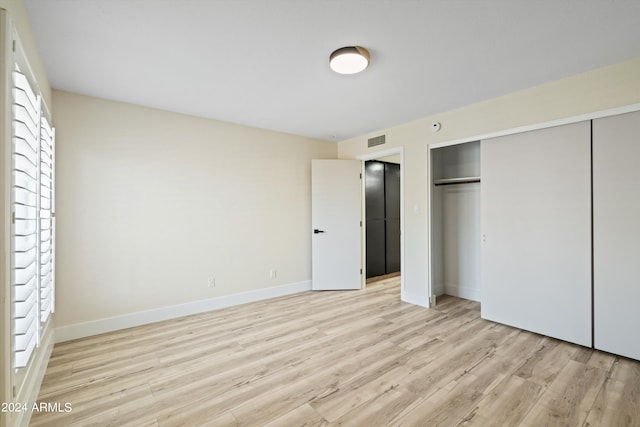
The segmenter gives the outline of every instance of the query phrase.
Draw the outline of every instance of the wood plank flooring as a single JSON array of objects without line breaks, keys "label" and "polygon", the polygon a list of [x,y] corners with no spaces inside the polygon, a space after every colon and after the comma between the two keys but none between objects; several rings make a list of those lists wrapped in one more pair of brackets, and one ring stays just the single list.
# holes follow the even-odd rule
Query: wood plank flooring
[{"label": "wood plank flooring", "polygon": [[480,319],[478,303],[452,297],[440,297],[436,308],[426,309],[399,301],[399,277],[370,284],[365,291],[308,292],[106,334],[55,345],[38,401],[72,405],[72,412],[34,412],[32,426],[339,426],[640,426],[640,363]]}]

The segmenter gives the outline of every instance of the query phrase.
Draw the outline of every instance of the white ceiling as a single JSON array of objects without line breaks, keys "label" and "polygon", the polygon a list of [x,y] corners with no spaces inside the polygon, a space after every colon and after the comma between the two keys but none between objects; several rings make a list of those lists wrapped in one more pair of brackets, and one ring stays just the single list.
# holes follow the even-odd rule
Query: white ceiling
[{"label": "white ceiling", "polygon": [[[339,140],[406,122],[596,68],[640,56],[640,0],[360,0],[25,0],[52,86],[57,89],[328,140]],[[356,44],[366,47],[371,53],[371,66],[359,75],[345,76],[332,73],[327,65],[330,53],[337,48]]]}]

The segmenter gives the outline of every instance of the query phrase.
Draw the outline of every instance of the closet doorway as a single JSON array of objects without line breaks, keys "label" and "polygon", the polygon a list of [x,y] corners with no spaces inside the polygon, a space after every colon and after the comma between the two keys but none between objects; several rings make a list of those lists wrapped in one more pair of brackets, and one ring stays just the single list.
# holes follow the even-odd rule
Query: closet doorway
[{"label": "closet doorway", "polygon": [[398,153],[365,160],[363,168],[364,206],[363,224],[364,238],[363,246],[364,256],[364,264],[363,273],[367,284],[379,283],[392,285],[401,283],[402,257],[402,155]]},{"label": "closet doorway", "polygon": [[481,297],[480,280],[480,140],[464,143],[430,148],[430,166],[431,174],[430,197],[430,279],[432,296],[450,295],[479,302]]}]

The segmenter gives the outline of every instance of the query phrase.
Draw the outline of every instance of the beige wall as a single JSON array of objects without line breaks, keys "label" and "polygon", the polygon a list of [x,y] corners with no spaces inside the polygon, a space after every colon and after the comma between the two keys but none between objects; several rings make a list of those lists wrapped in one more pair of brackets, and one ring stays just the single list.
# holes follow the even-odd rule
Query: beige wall
[{"label": "beige wall", "polygon": [[[405,209],[405,224],[403,232],[405,244],[404,300],[427,306],[428,296],[428,206],[427,187],[428,166],[427,156],[428,146],[432,144],[475,137],[492,133],[585,114],[640,103],[640,58],[632,60],[518,92],[388,129],[382,129],[338,143],[338,157],[348,159],[399,146],[404,147]],[[387,134],[387,145],[367,149],[367,139],[381,133]],[[436,121],[441,123],[442,129],[437,133],[431,132],[431,124]]]},{"label": "beige wall", "polygon": [[[311,280],[310,165],[313,158],[335,158],[337,149],[334,143],[188,116],[62,92],[54,91],[55,119],[57,138],[57,272],[56,327],[64,326],[215,297]],[[217,285],[209,289],[207,282],[214,275]],[[268,271],[274,267],[278,277],[270,280]]]}]

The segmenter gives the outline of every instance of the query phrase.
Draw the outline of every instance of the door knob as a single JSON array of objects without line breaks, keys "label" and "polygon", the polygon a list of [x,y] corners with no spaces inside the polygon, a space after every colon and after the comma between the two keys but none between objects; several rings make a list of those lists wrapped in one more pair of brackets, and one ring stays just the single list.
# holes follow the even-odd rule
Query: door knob
[{"label": "door knob", "polygon": [[314,229],[314,234],[325,233],[325,231],[324,230]]}]

